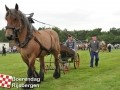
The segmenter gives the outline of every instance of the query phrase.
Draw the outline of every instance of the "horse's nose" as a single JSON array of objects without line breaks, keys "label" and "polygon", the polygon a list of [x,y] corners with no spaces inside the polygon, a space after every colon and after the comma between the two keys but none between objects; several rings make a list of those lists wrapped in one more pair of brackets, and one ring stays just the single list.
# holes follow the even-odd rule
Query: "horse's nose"
[{"label": "horse's nose", "polygon": [[8,36],[5,37],[9,40],[12,40],[12,35]]}]

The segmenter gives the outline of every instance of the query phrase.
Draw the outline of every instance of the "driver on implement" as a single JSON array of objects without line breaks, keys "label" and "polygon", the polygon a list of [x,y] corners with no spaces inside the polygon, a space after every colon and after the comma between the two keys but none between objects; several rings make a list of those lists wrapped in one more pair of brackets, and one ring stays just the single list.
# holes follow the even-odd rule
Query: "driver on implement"
[{"label": "driver on implement", "polygon": [[[78,46],[76,45],[76,40],[75,39],[73,39],[73,37],[71,35],[68,35],[68,39],[66,40],[65,44],[69,48],[74,51],[76,55],[77,47],[76,46]],[[66,70],[68,69],[66,62],[65,65],[64,65]],[[72,63],[73,61],[71,61]],[[72,60],[73,60],[73,59]]]},{"label": "driver on implement", "polygon": [[76,45],[77,47],[76,43],[76,40],[72,38],[74,37],[70,36],[72,35],[68,35],[68,39],[66,40],[65,45],[71,49],[76,52],[77,48]]}]

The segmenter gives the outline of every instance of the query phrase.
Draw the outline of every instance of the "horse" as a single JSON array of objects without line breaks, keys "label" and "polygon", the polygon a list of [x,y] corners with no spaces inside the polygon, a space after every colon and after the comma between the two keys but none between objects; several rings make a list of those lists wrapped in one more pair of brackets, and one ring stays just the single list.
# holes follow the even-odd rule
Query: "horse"
[{"label": "horse", "polygon": [[[53,30],[52,29],[48,29],[37,31],[34,27],[29,21],[27,17],[19,10],[19,8],[18,4],[16,4],[14,9],[9,9],[5,4],[6,13],[5,18],[7,22],[6,30],[5,31],[5,35],[8,40],[13,40],[15,43],[17,47],[18,52],[20,53],[23,60],[26,64],[28,68],[27,75],[29,76],[26,78],[40,78],[40,82],[31,81],[27,81],[26,80],[25,85],[32,84],[37,84],[44,80],[44,69],[45,71],[44,57],[49,54],[53,54],[55,61],[55,70],[53,74],[53,77],[56,79],[60,77],[60,68],[59,64],[60,50],[60,46],[58,34]],[[36,58],[39,58],[40,64],[40,71],[38,74],[35,68],[35,62]],[[23,87],[26,88],[31,88],[29,87]]]}]

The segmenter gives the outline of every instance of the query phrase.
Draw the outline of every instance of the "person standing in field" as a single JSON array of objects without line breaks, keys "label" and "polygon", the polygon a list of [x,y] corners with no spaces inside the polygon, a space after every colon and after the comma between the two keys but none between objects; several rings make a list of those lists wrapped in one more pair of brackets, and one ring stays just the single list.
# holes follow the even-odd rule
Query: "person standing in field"
[{"label": "person standing in field", "polygon": [[91,67],[95,66],[93,65],[94,63],[94,58],[95,60],[95,64],[96,68],[98,65],[99,57],[98,53],[99,54],[100,45],[98,40],[97,39],[96,35],[94,35],[93,34],[92,39],[89,43],[89,49],[91,58],[90,63],[90,67]]},{"label": "person standing in field", "polygon": [[3,55],[6,56],[6,52],[5,43],[2,47],[2,57]]}]

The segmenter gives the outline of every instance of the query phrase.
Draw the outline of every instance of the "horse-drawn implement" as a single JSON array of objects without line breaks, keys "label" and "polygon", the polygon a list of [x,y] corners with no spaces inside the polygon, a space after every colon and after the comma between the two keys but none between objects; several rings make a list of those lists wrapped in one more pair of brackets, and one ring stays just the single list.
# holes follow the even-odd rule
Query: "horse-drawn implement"
[{"label": "horse-drawn implement", "polygon": [[[60,63],[60,67],[63,72],[63,73],[67,73],[65,72],[68,71],[71,65],[72,63],[75,69],[78,68],[79,68],[80,64],[80,59],[79,54],[75,52],[66,46],[62,44],[60,44],[61,49],[60,54],[61,52]],[[47,72],[49,70],[54,70],[55,68],[53,66],[54,62],[52,60],[52,56],[51,54],[50,61],[44,63],[46,64],[45,67],[45,71]]]}]

